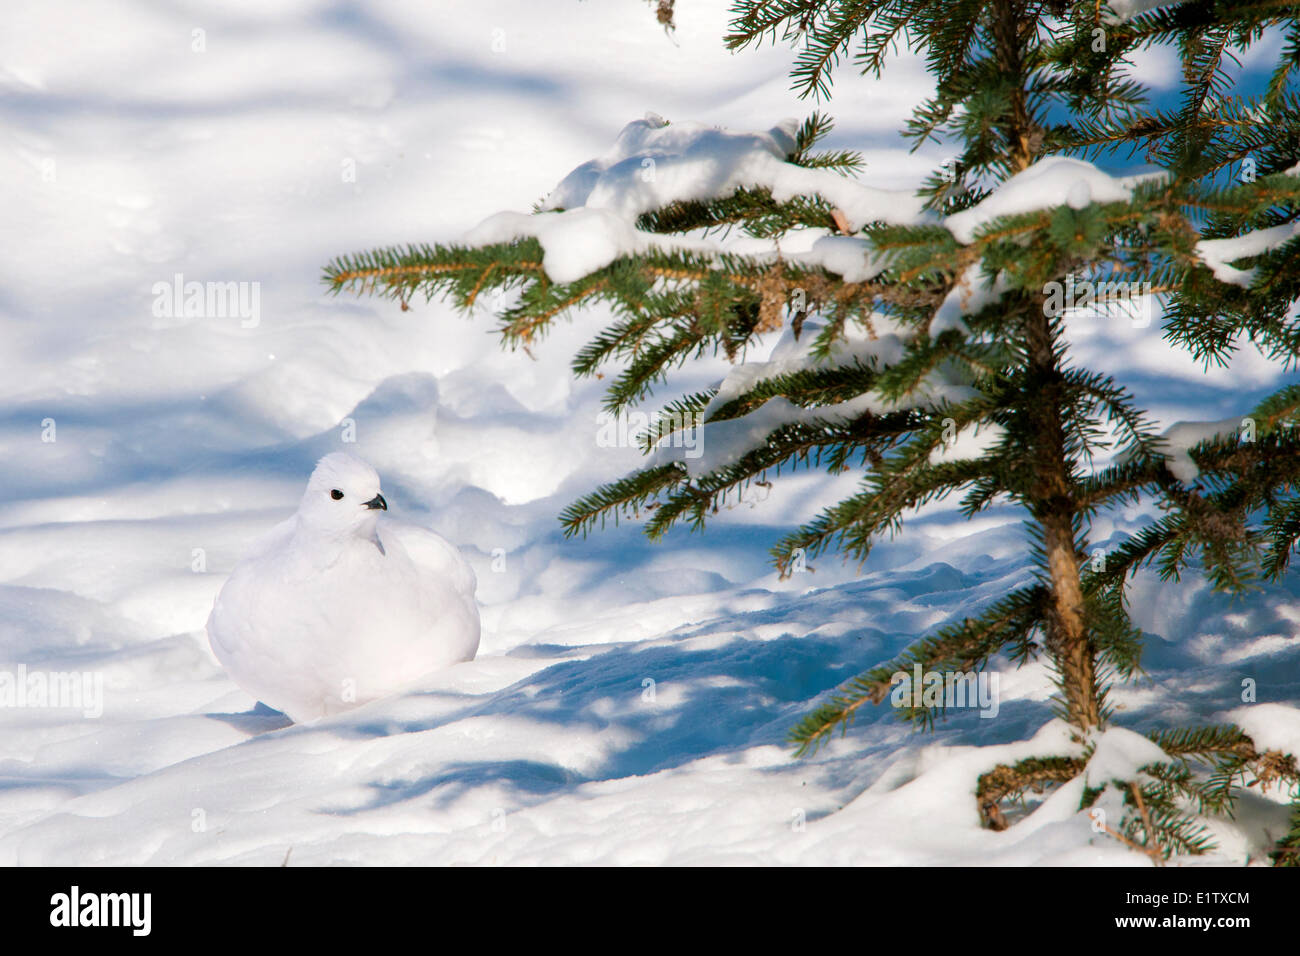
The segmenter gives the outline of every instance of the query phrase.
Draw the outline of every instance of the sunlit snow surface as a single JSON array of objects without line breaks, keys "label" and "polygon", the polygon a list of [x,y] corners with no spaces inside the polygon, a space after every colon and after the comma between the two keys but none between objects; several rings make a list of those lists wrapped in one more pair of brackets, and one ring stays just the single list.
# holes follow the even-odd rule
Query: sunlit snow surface
[{"label": "sunlit snow surface", "polygon": [[[385,244],[455,239],[498,209],[527,210],[648,110],[678,121],[762,131],[813,108],[787,93],[787,50],[726,54],[724,2],[682,4],[670,39],[642,2],[249,3],[170,9],[151,4],[19,4],[0,40],[0,179],[4,208],[0,344],[0,668],[102,675],[103,715],[40,708],[0,709],[0,864],[104,863],[590,863],[1148,864],[1093,830],[1067,787],[1003,834],[980,830],[972,790],[978,774],[1000,762],[1064,750],[1042,665],[1003,673],[997,718],[967,712],[920,736],[879,707],[812,760],[795,761],[783,743],[787,729],[837,683],[1030,579],[1019,516],[999,509],[966,523],[944,506],[930,507],[860,569],[824,556],[784,583],[770,573],[766,549],[778,535],[854,489],[855,480],[802,472],[750,493],[703,537],[679,533],[651,546],[627,526],[578,541],[563,541],[554,516],[567,502],[638,463],[636,449],[597,447],[601,382],[572,383],[567,359],[605,319],[596,312],[559,325],[531,355],[500,352],[487,310],[465,319],[440,306],[323,296],[319,268],[334,255]],[[428,524],[459,545],[478,573],[485,631],[479,659],[430,678],[421,691],[300,729],[261,709],[224,676],[201,633],[214,594],[247,543],[290,513],[315,458],[338,447],[351,424],[357,452],[379,468],[393,515]],[[1133,729],[1233,717],[1269,746],[1298,750],[1300,677],[1294,583],[1232,606],[1193,577],[1177,587],[1146,577],[1134,586],[1134,613],[1152,635],[1147,679],[1116,692],[1120,724]],[[1283,376],[1253,351],[1209,374],[1160,343],[1158,328],[1082,315],[1070,321],[1079,361],[1113,368],[1163,426],[1239,415]],[[928,87],[918,61],[902,59],[877,84],[840,75],[831,109],[841,122],[831,146],[863,148],[871,187],[904,190],[948,158],[941,146],[907,154],[894,132]],[[157,314],[155,288],[181,281],[258,283],[258,318]],[[1215,824],[1219,864],[1258,860],[1286,817],[1278,794],[1249,792],[1236,825]],[[1116,545],[1144,516],[1140,510],[1101,518],[1091,544]],[[677,381],[680,393],[717,385],[729,370],[719,359]],[[1243,679],[1256,680],[1259,704],[1242,704]]]}]

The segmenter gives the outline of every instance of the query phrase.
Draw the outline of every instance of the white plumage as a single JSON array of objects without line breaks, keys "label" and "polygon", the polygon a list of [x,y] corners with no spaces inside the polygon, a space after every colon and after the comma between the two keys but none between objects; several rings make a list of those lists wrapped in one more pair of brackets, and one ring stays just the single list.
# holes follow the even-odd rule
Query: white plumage
[{"label": "white plumage", "polygon": [[276,526],[238,563],[216,599],[206,626],[211,647],[228,674],[248,693],[300,723],[311,721],[398,691],[423,675],[475,657],[481,635],[473,572],[453,545],[430,530],[380,517],[387,509],[374,468],[346,452],[324,456],[311,476],[296,515]]}]

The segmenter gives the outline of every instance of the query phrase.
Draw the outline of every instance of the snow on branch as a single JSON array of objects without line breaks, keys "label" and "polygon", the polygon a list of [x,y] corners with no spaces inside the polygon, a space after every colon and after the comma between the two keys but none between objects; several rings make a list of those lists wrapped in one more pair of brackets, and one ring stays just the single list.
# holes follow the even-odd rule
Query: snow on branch
[{"label": "snow on branch", "polygon": [[1209,442],[1233,436],[1239,433],[1245,420],[1243,416],[1215,421],[1178,421],[1163,432],[1160,438],[1160,449],[1166,460],[1166,465],[1171,474],[1181,482],[1190,485],[1199,479],[1199,468],[1190,453],[1191,449],[1204,442]]},{"label": "snow on branch", "polygon": [[[915,191],[878,189],[829,169],[802,166],[786,161],[795,148],[796,123],[787,120],[765,132],[735,132],[696,123],[669,123],[654,114],[626,125],[607,155],[588,161],[570,172],[547,197],[541,214],[500,213],[483,222],[466,236],[468,245],[479,246],[526,237],[536,237],[545,250],[544,268],[553,281],[572,282],[622,257],[653,249],[722,253],[721,243],[665,237],[636,228],[637,217],[681,202],[722,200],[743,189],[766,189],[777,203],[818,196],[841,214],[848,233],[871,223],[910,225],[941,223],[961,242],[968,245],[980,228],[1000,217],[1068,205],[1079,209],[1091,203],[1129,201],[1137,184],[1165,175],[1160,173],[1114,178],[1086,161],[1063,157],[1047,157],[1005,182],[978,205],[943,219],[924,208],[924,198]],[[865,240],[854,236],[827,236],[817,241],[810,250],[781,256],[792,263],[822,267],[852,283],[876,276],[886,265]],[[775,259],[774,250],[754,257]]]},{"label": "snow on branch", "polygon": [[1100,788],[1114,781],[1133,781],[1143,776],[1142,768],[1155,764],[1168,763],[1172,758],[1157,744],[1147,737],[1125,728],[1112,726],[1101,732],[1094,732],[1090,740],[1094,748],[1085,769],[1084,780],[1087,787]]},{"label": "snow on branch", "polygon": [[724,198],[743,188],[766,188],[779,203],[801,196],[819,196],[843,212],[852,232],[876,220],[901,226],[926,221],[922,199],[913,192],[872,188],[829,169],[804,167],[785,161],[794,150],[798,123],[789,119],[765,132],[735,132],[696,123],[670,123],[653,114],[628,124],[620,133],[611,151],[578,167],[562,180],[543,205],[548,210],[582,207],[606,209],[631,222],[644,213],[683,201],[706,201]]},{"label": "snow on branch", "polygon": [[465,242],[471,246],[484,246],[525,238],[536,238],[543,247],[543,269],[553,281],[561,283],[575,282],[622,257],[646,253],[654,249],[662,251],[690,251],[708,254],[722,252],[721,246],[715,242],[663,236],[636,229],[633,225],[608,210],[599,208],[577,208],[543,215],[512,212],[500,212],[483,221],[466,235]]},{"label": "snow on branch", "polygon": [[[504,212],[490,217],[465,235],[466,244],[477,247],[529,237],[538,239],[544,250],[543,268],[554,282],[574,282],[622,257],[657,249],[713,255],[726,251],[721,242],[665,236],[636,228],[637,217],[676,203],[725,199],[744,189],[766,189],[776,202],[818,196],[842,214],[848,231],[856,232],[868,223],[913,224],[938,221],[935,215],[924,210],[924,199],[913,191],[876,189],[829,168],[805,167],[786,161],[795,148],[796,124],[790,120],[764,132],[735,132],[693,123],[670,124],[653,115],[626,125],[608,155],[582,164],[566,176],[547,198],[539,214]],[[873,254],[867,240],[850,236],[826,236],[815,241],[810,249],[778,256],[792,263],[827,269],[849,282],[863,282],[882,272],[886,262]],[[774,248],[749,255],[757,261],[778,259]]]},{"label": "snow on branch", "polygon": [[[718,240],[653,233],[636,227],[639,216],[679,203],[723,200],[742,190],[767,190],[776,202],[819,196],[841,214],[850,233],[870,223],[943,225],[962,245],[972,244],[983,229],[1002,218],[1066,206],[1080,210],[1094,203],[1130,202],[1139,185],[1166,178],[1164,171],[1117,178],[1080,159],[1048,155],[1004,182],[975,206],[944,217],[926,209],[919,193],[874,188],[829,168],[805,167],[789,161],[795,154],[797,124],[787,120],[764,132],[736,132],[695,123],[671,123],[651,114],[624,127],[608,154],[584,163],[565,176],[535,214],[504,212],[488,218],[466,236],[468,245],[481,246],[534,237],[544,249],[543,267],[553,282],[573,283],[619,259],[658,250],[721,256],[730,249]],[[708,421],[717,411],[771,379],[802,370],[858,362],[882,369],[901,360],[910,331],[899,329],[857,340],[851,330],[827,357],[808,349],[789,355],[793,341],[789,329],[768,362],[737,363],[701,416],[708,429],[707,455],[685,459],[678,448],[659,446],[654,463],[683,460],[691,476],[706,474],[738,461],[784,426],[844,423],[858,416],[962,402],[973,393],[955,368],[935,369],[905,400],[890,400],[872,390],[839,404],[803,408],[777,396],[740,417]],[[886,268],[887,258],[864,237],[841,235],[820,237],[803,251],[782,250],[775,244],[748,242],[743,254],[757,264],[779,261],[827,270],[852,283],[871,280]],[[1009,288],[1005,275],[989,276],[978,262],[969,266],[937,309],[929,327],[932,337],[950,330],[967,333],[963,319],[997,302]],[[1253,273],[1227,265],[1230,261],[1267,252],[1300,234],[1300,222],[1230,238],[1201,241],[1196,250],[1221,282],[1248,286]],[[1183,481],[1195,480],[1196,468],[1187,449],[1230,428],[1228,423],[1178,423],[1165,436],[1170,470]],[[1133,2],[1112,7],[1135,15],[1158,5]]]},{"label": "snow on branch", "polygon": [[981,263],[977,263],[970,266],[949,292],[935,313],[930,325],[930,335],[935,336],[952,329],[968,332],[962,316],[973,315],[999,301],[1009,288],[1005,275],[1000,273],[992,283],[988,282]]},{"label": "snow on branch", "polygon": [[977,205],[947,217],[943,224],[960,243],[970,244],[981,227],[1001,217],[1054,208],[1063,204],[1081,210],[1093,203],[1127,202],[1132,198],[1133,190],[1142,183],[1163,178],[1167,174],[1159,172],[1126,177],[1113,177],[1088,162],[1067,157],[1047,157],[1008,179]]},{"label": "snow on branch", "polygon": [[1104,21],[1113,25],[1125,22],[1150,11],[1164,7],[1174,6],[1185,2],[1185,0],[1109,0],[1110,11],[1104,16]]},{"label": "snow on branch", "polygon": [[1236,237],[1199,241],[1196,247],[1198,255],[1212,271],[1216,279],[1224,283],[1247,287],[1253,282],[1256,270],[1235,268],[1228,263],[1239,259],[1261,255],[1283,245],[1300,234],[1300,220],[1269,228],[1251,231]]}]

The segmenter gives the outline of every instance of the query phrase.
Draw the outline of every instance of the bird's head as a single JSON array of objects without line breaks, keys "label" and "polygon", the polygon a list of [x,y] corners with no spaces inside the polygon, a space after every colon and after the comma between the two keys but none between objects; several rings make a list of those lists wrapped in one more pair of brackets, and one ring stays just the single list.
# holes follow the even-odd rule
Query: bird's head
[{"label": "bird's head", "polygon": [[320,459],[309,480],[298,510],[299,519],[307,529],[331,536],[373,536],[378,513],[387,510],[387,504],[381,493],[379,476],[375,469],[358,457],[342,452],[334,452]]}]

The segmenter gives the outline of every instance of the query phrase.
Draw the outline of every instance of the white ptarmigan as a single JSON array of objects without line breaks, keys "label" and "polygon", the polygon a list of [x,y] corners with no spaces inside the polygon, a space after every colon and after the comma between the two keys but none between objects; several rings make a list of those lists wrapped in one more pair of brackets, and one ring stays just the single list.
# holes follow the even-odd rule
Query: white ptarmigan
[{"label": "white ptarmigan", "polygon": [[302,724],[398,691],[423,675],[475,657],[481,635],[473,572],[453,545],[430,530],[380,517],[387,509],[377,472],[363,460],[341,451],[322,457],[312,474],[296,514],[270,531],[236,566],[217,597],[206,626],[210,644],[222,666],[243,690]]}]

